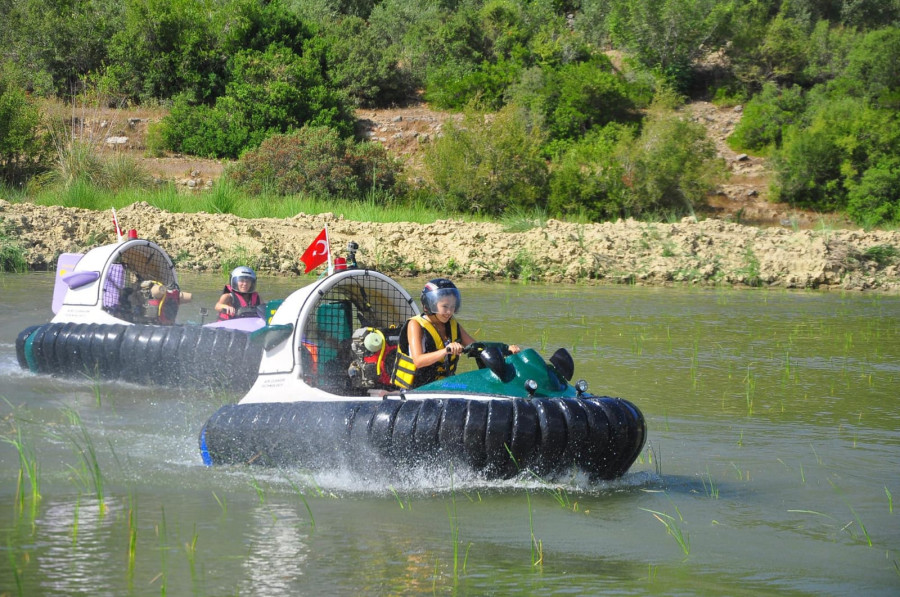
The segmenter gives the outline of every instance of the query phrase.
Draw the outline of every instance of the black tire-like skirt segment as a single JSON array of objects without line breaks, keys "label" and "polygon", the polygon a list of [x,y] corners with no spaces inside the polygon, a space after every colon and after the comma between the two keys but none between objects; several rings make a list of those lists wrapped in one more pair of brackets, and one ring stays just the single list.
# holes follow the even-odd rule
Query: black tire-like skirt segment
[{"label": "black tire-like skirt segment", "polygon": [[248,390],[256,379],[262,355],[262,346],[250,342],[249,333],[222,328],[208,328],[193,326],[53,323],[26,328],[16,339],[17,358],[21,367],[39,373],[66,377],[120,380],[141,384],[177,387],[199,387],[220,388],[240,392]]},{"label": "black tire-like skirt segment", "polygon": [[568,475],[579,469],[594,479],[614,479],[623,475],[641,453],[647,433],[643,416],[633,404],[623,399],[590,396],[580,398],[471,400],[459,399],[358,401],[237,404],[223,406],[208,420],[200,434],[200,448],[205,464],[255,464],[298,467],[313,470],[345,469],[363,475],[385,475],[432,466],[441,470],[466,468],[486,478],[510,478],[527,469],[546,479]]}]

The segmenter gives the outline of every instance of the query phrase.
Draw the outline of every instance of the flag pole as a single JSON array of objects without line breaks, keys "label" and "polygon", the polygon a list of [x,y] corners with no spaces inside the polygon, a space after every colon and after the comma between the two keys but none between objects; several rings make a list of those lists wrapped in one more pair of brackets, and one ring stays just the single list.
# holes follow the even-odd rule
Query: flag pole
[{"label": "flag pole", "polygon": [[327,254],[328,268],[327,267],[328,276],[332,275],[334,270],[333,265],[332,256],[330,248],[330,241],[328,233],[327,223],[325,223],[325,229],[327,249]]},{"label": "flag pole", "polygon": [[123,236],[118,222],[115,208],[112,208],[113,221],[117,239],[117,242],[121,243],[123,240]]}]

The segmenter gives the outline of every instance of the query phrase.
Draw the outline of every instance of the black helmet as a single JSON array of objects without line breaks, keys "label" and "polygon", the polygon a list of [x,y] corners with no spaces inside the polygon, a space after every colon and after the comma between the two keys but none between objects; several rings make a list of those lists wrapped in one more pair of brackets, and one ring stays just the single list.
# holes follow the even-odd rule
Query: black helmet
[{"label": "black helmet", "polygon": [[436,313],[438,300],[447,296],[454,296],[456,303],[455,312],[458,313],[461,307],[461,295],[455,285],[449,280],[445,278],[440,278],[431,280],[424,286],[421,297],[422,309],[427,313]]},{"label": "black helmet", "polygon": [[230,286],[236,293],[238,281],[242,278],[249,278],[251,285],[249,292],[254,292],[256,287],[256,281],[257,279],[256,274],[253,269],[247,266],[241,266],[236,268],[231,272],[230,281]]}]

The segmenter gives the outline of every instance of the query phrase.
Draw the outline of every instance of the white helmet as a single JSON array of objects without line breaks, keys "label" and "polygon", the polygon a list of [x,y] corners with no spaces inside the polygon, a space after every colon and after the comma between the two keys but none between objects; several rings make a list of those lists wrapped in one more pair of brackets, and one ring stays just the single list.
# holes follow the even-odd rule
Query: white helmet
[{"label": "white helmet", "polygon": [[249,279],[251,283],[251,286],[248,292],[254,292],[256,287],[256,274],[253,269],[247,266],[241,266],[236,268],[231,272],[230,281],[230,285],[233,291],[237,292],[238,290],[237,284],[242,279]]}]

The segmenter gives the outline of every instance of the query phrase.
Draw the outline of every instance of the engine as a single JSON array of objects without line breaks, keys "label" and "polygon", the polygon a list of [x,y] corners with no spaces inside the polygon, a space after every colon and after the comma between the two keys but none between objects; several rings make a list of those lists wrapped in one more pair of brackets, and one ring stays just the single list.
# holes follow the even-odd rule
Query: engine
[{"label": "engine", "polygon": [[399,336],[399,327],[381,328],[365,327],[355,330],[351,339],[352,360],[348,368],[348,374],[353,388],[391,388],[391,376],[394,364]]}]

